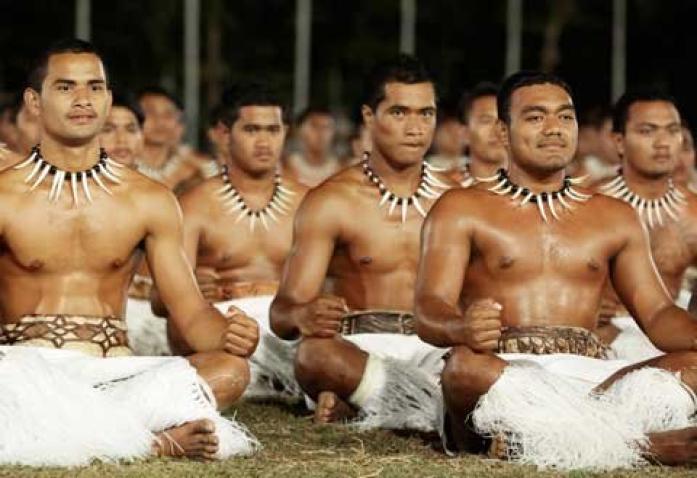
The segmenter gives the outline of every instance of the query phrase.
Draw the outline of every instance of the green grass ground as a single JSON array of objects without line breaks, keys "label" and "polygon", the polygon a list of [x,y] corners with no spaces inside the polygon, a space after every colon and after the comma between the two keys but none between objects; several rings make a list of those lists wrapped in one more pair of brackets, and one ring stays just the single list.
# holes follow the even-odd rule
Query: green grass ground
[{"label": "green grass ground", "polygon": [[469,456],[453,459],[446,457],[437,450],[437,437],[391,433],[386,431],[358,432],[342,426],[314,426],[306,413],[300,407],[248,403],[240,405],[236,416],[248,426],[264,445],[263,450],[251,457],[234,459],[216,463],[195,463],[176,460],[156,459],[124,465],[107,465],[99,464],[80,469],[44,469],[9,467],[0,467],[0,477],[67,477],[94,478],[117,477],[249,477],[294,478],[339,477],[383,478],[400,477],[416,478],[437,477],[548,477],[567,476],[575,478],[590,477],[696,477],[697,470],[653,467],[632,471],[619,471],[608,474],[539,472],[532,468]]}]

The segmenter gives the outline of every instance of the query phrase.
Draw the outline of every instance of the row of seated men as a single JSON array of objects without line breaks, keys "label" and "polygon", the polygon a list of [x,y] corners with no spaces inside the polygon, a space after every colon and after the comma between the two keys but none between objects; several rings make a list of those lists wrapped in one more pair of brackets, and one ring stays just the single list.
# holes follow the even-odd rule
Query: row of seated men
[{"label": "row of seated men", "polygon": [[[484,89],[468,98],[464,120],[469,130],[469,160],[463,168],[442,168],[425,161],[437,124],[436,86],[418,59],[405,55],[377,66],[367,83],[361,114],[371,146],[363,158],[310,189],[278,167],[287,131],[282,102],[264,85],[239,86],[223,103],[220,118],[227,147],[220,172],[176,198],[168,187],[130,167],[141,138],[142,116],[138,107],[112,95],[102,59],[91,44],[73,40],[52,46],[37,62],[24,93],[24,105],[39,123],[39,142],[28,155],[4,154],[6,168],[0,176],[1,271],[0,410],[11,419],[0,435],[0,463],[77,465],[97,458],[118,459],[166,455],[208,460],[255,452],[259,444],[243,424],[219,414],[245,394],[303,397],[318,423],[349,421],[355,426],[439,431],[445,452],[483,452],[545,467],[607,469],[648,463],[683,464],[693,459],[697,322],[677,303],[684,273],[696,260],[697,198],[686,183],[673,177],[683,143],[681,117],[674,99],[658,91],[629,92],[618,101],[613,114],[614,142],[623,167],[599,183],[566,174],[577,147],[578,126],[571,88],[555,75],[523,71],[507,78],[498,90]],[[144,260],[153,285],[148,298],[127,298],[128,286]],[[132,347],[159,347],[148,356],[134,356]],[[54,407],[44,405],[49,392]]]}]

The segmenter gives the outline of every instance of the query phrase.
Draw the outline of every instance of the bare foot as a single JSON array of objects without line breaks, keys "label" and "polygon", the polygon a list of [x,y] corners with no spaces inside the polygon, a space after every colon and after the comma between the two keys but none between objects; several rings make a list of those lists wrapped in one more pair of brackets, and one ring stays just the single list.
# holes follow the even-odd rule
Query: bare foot
[{"label": "bare foot", "polygon": [[154,453],[158,456],[181,457],[202,460],[215,460],[214,456],[218,449],[218,439],[215,433],[215,426],[213,422],[205,419],[189,422],[180,426],[169,429],[157,434],[157,442],[153,445]]},{"label": "bare foot", "polygon": [[697,462],[697,427],[692,427],[681,429],[649,434],[649,445],[647,454],[649,459],[653,459],[665,465],[678,465]]},{"label": "bare foot", "polygon": [[324,391],[319,394],[315,411],[314,420],[317,423],[325,424],[355,417],[358,413],[352,406],[338,397],[335,393],[328,391]]}]

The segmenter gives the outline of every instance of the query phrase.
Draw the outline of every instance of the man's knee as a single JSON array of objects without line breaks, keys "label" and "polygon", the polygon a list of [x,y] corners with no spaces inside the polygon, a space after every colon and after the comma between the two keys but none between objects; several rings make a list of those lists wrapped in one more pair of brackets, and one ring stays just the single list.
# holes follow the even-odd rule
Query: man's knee
[{"label": "man's knee", "polygon": [[442,383],[445,390],[451,390],[457,393],[464,391],[478,395],[486,393],[500,375],[505,367],[506,362],[492,355],[476,353],[465,347],[455,347],[452,351],[442,372]]},{"label": "man's knee", "polygon": [[210,352],[196,354],[189,357],[190,363],[196,368],[198,373],[206,382],[213,392],[221,409],[226,408],[238,399],[249,385],[251,377],[248,359],[223,352]]},{"label": "man's knee", "polygon": [[336,339],[312,338],[303,338],[298,346],[294,364],[296,377],[304,377],[322,375],[329,372],[333,367],[337,357],[335,352],[338,345]]}]

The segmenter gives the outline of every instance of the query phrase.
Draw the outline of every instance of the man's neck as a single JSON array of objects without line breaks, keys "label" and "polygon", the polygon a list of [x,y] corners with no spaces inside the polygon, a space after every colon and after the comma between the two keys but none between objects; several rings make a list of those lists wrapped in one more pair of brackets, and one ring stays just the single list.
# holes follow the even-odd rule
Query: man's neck
[{"label": "man's neck", "polygon": [[489,162],[485,161],[473,156],[470,156],[470,160],[468,164],[469,172],[472,177],[477,178],[481,178],[490,177],[496,174],[498,170],[502,168],[504,164],[493,162]]},{"label": "man's neck", "polygon": [[228,175],[231,185],[241,193],[246,196],[254,196],[259,195],[266,196],[274,189],[276,172],[272,170],[259,174],[251,174],[240,167],[232,160],[227,162]]},{"label": "man's neck", "polygon": [[313,151],[305,149],[303,158],[306,164],[314,166],[324,166],[328,162],[329,158],[328,152],[324,151]]},{"label": "man's neck", "polygon": [[630,190],[643,198],[650,199],[656,199],[661,197],[667,193],[669,188],[670,174],[650,177],[642,174],[631,167],[625,160],[623,167],[622,174]]},{"label": "man's neck", "polygon": [[144,164],[153,168],[160,168],[170,159],[171,151],[169,145],[163,144],[145,143],[141,160]]},{"label": "man's neck", "polygon": [[390,191],[398,196],[405,197],[412,195],[420,185],[421,179],[423,160],[410,165],[402,165],[390,161],[374,148],[367,163],[379,177]]},{"label": "man's neck", "polygon": [[528,189],[535,194],[539,194],[543,192],[555,192],[562,188],[565,176],[564,168],[556,172],[538,171],[528,171],[518,166],[512,162],[509,167],[508,174],[511,182]]},{"label": "man's neck", "polygon": [[77,145],[67,145],[52,138],[48,135],[44,135],[40,143],[41,153],[44,159],[57,168],[69,172],[82,171],[89,169],[96,164],[99,159],[100,153],[100,149],[98,139],[94,138],[83,144]]}]

